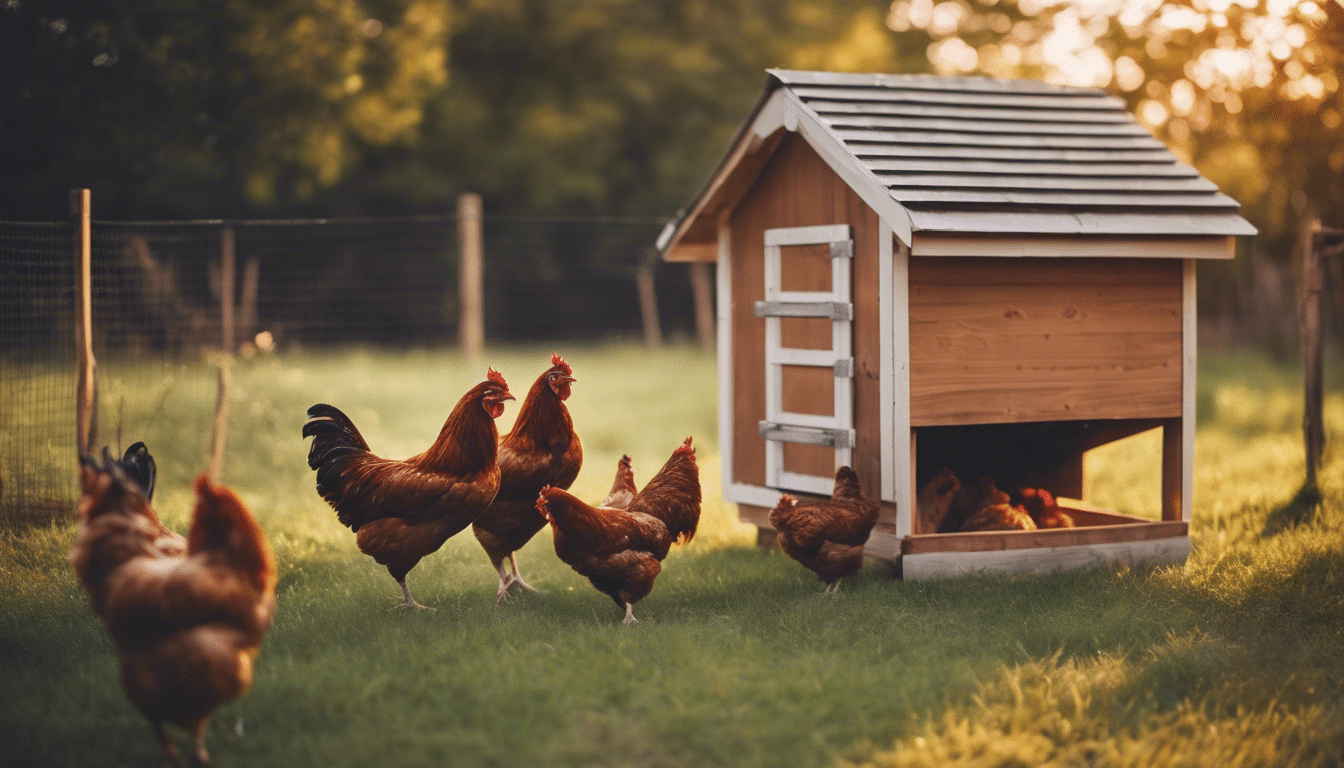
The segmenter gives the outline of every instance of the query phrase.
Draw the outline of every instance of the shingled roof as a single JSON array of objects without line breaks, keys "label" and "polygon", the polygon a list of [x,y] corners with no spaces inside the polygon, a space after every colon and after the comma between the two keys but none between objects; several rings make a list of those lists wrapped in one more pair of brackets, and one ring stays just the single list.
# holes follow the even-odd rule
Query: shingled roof
[{"label": "shingled roof", "polygon": [[727,183],[746,157],[781,127],[801,134],[908,242],[910,233],[1006,233],[1044,235],[1253,235],[1256,229],[1238,214],[1239,204],[1174,155],[1127,112],[1123,101],[1100,90],[1050,85],[1039,81],[921,75],[855,74],[769,70],[764,92],[709,184],[666,230],[658,245],[665,251],[680,240],[705,240],[710,227],[694,220],[728,204],[725,191],[742,186]]}]

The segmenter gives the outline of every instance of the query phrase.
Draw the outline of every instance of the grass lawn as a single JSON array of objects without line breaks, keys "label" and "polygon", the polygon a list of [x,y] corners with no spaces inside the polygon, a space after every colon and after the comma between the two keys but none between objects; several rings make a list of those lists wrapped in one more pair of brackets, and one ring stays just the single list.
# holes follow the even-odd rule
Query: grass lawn
[{"label": "grass lawn", "polygon": [[[1290,504],[1302,479],[1300,376],[1253,355],[1206,355],[1201,362],[1192,556],[1184,566],[1148,571],[1106,568],[1036,576],[974,576],[920,583],[895,581],[874,561],[834,599],[820,598],[821,583],[786,556],[753,548],[754,534],[720,498],[713,356],[677,347],[653,355],[633,346],[561,347],[579,379],[569,402],[587,457],[574,491],[589,500],[604,495],[621,452],[631,454],[641,484],[688,434],[696,437],[706,498],[701,532],[690,546],[672,551],[652,594],[635,608],[640,624],[621,627],[622,610],[555,558],[547,531],[518,554],[525,576],[544,591],[492,608],[497,579],[475,539],[464,532],[410,573],[410,587],[435,612],[389,613],[400,592],[385,570],[363,555],[314,490],[300,429],[307,406],[325,400],[344,409],[380,454],[404,458],[429,446],[456,398],[483,376],[452,354],[377,352],[267,356],[237,367],[226,478],[260,518],[279,559],[278,610],[249,696],[219,710],[207,741],[218,766],[641,766],[1265,766],[1344,765],[1344,463],[1341,371],[1331,370],[1326,427],[1337,448],[1327,456],[1323,503],[1311,513]],[[115,654],[65,562],[74,527],[64,522],[0,528],[0,729],[0,766],[150,766],[159,760],[150,730],[119,689]],[[157,508],[171,528],[186,530],[189,480],[203,467],[208,420],[146,419],[150,406],[126,398],[126,424],[139,424],[160,466]],[[1141,435],[1088,456],[1093,502],[1125,511],[1153,513],[1155,435]],[[548,363],[550,348],[494,350],[487,356],[520,397]],[[517,409],[511,403],[499,426],[506,431]]]}]

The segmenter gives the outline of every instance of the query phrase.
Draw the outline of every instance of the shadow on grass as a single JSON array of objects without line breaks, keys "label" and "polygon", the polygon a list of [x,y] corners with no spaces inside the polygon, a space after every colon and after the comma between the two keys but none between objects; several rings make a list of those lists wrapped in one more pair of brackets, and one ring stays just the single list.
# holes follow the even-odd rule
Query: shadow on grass
[{"label": "shadow on grass", "polygon": [[1319,487],[1311,483],[1305,483],[1287,503],[1270,514],[1262,533],[1262,537],[1269,537],[1314,521],[1322,502],[1322,495]]}]

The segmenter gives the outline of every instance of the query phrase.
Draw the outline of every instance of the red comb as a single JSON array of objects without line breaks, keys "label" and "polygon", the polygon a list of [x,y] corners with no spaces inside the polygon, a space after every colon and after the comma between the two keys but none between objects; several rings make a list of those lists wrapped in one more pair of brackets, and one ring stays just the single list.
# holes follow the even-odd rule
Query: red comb
[{"label": "red comb", "polygon": [[502,375],[491,367],[488,367],[487,379],[502,386],[506,389],[508,385]]},{"label": "red comb", "polygon": [[556,366],[560,367],[565,375],[572,375],[572,368],[566,363],[562,357],[555,353],[552,353],[551,360],[552,366]]}]

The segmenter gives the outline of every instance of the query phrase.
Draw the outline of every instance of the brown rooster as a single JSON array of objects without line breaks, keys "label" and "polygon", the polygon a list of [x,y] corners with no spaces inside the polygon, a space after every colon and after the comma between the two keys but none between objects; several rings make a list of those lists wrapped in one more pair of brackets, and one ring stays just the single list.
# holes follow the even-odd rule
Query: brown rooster
[{"label": "brown rooster", "polygon": [[430,449],[405,461],[376,457],[348,417],[333,406],[322,404],[311,406],[302,434],[313,439],[308,456],[309,467],[316,470],[316,491],[337,511],[338,519],[356,533],[356,546],[385,567],[402,588],[403,601],[394,608],[426,608],[415,600],[406,584],[406,575],[422,558],[438,550],[451,537],[475,521],[492,502],[500,486],[500,471],[496,460],[498,437],[495,421],[504,411],[504,402],[513,398],[503,377],[491,368],[486,379],[467,392],[455,406]]},{"label": "brown rooster", "polygon": [[560,488],[542,488],[535,506],[551,525],[556,554],[561,559],[626,610],[624,625],[636,622],[632,606],[649,594],[673,541],[690,541],[698,525],[701,501],[701,489],[691,441],[688,437],[644,488],[636,494],[628,456],[621,459],[612,491],[604,501],[627,506],[623,508],[589,505]]},{"label": "brown rooster", "polygon": [[769,521],[778,533],[778,542],[785,553],[815,573],[827,585],[822,594],[837,593],[841,578],[857,573],[862,566],[863,548],[879,518],[880,509],[878,504],[862,493],[857,475],[849,466],[841,466],[836,472],[834,489],[830,499],[803,502],[785,493],[769,516]]},{"label": "brown rooster", "polygon": [[536,508],[536,498],[541,488],[547,486],[569,489],[579,473],[583,456],[581,443],[573,428],[571,417],[564,402],[571,394],[572,370],[560,356],[552,354],[552,366],[535,381],[522,403],[512,430],[500,439],[498,457],[501,478],[499,491],[490,507],[473,524],[473,531],[499,575],[496,605],[508,596],[508,590],[515,584],[530,591],[537,591],[524,581],[518,570],[516,552],[547,524]]},{"label": "brown rooster", "polygon": [[120,662],[122,684],[129,698],[151,723],[167,762],[176,764],[181,756],[163,726],[170,723],[189,731],[194,740],[194,758],[200,765],[210,762],[203,738],[214,709],[245,694],[252,683],[254,662],[273,615],[276,570],[272,553],[257,523],[233,492],[201,476],[195,483],[197,501],[185,550],[174,555],[162,546],[165,531],[138,482],[106,454],[101,464],[88,456],[81,459],[80,529],[69,556],[75,572],[115,645]]}]

